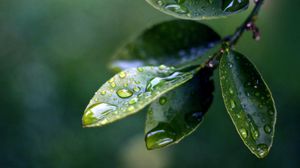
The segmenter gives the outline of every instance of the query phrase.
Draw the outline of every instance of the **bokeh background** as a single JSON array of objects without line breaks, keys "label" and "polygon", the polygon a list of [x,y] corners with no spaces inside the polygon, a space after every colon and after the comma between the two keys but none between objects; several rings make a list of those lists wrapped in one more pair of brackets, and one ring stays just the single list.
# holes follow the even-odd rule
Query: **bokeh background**
[{"label": "bokeh background", "polygon": [[[179,144],[166,149],[146,152],[143,140],[145,113],[141,113],[104,127],[92,129],[82,129],[81,124],[81,116],[88,102],[98,87],[114,74],[106,68],[111,56],[117,48],[129,38],[139,33],[148,27],[156,23],[173,18],[163,14],[154,9],[142,0],[11,0],[0,0],[0,105],[1,109],[0,136],[0,167],[6,168],[23,167],[37,168],[44,167],[54,168],[67,167],[136,168],[165,168],[228,167],[232,168],[249,167],[300,167],[300,136],[299,132],[300,112],[300,57],[299,53],[300,45],[300,27],[299,0],[279,1],[267,0],[264,6],[258,22],[262,33],[262,39],[258,42],[252,41],[250,33],[246,34],[236,48],[249,57],[257,65],[273,92],[278,110],[278,115],[276,135],[272,150],[266,159],[260,160],[250,153],[239,138],[225,110],[219,91],[218,82],[216,84],[215,100],[200,128],[194,133]],[[204,21],[222,35],[230,34],[247,15],[249,11],[242,14],[219,20]]]}]

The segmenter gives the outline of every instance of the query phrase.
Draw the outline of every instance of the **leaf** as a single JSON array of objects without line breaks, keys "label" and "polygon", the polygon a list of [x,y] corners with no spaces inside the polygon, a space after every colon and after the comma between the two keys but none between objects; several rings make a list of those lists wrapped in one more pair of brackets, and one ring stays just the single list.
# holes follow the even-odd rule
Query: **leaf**
[{"label": "leaf", "polygon": [[220,62],[220,80],[224,102],[227,110],[240,136],[245,144],[250,150],[254,154],[259,158],[264,158],[268,154],[272,144],[274,135],[276,118],[276,108],[270,90],[253,64],[244,56],[234,51],[230,51],[224,54]]},{"label": "leaf", "polygon": [[249,5],[249,0],[146,0],[147,2],[160,11],[178,18],[187,19],[199,20],[216,18],[233,14],[247,9]]},{"label": "leaf", "polygon": [[158,24],[149,29],[148,29],[136,38],[127,43],[117,51],[113,58],[113,62],[111,66],[114,69],[121,70],[130,68],[134,67],[152,65],[162,65],[160,64],[170,65],[174,66],[184,64],[188,62],[194,62],[194,60],[205,53],[210,49],[216,45],[220,40],[220,36],[213,30],[209,27],[203,24],[194,21],[178,20],[173,20]]},{"label": "leaf", "polygon": [[161,95],[181,85],[193,77],[193,72],[178,72],[173,68],[162,65],[158,67],[149,66],[145,67],[133,68],[118,73],[107,82],[97,91],[85,110],[82,121],[84,127],[95,127],[104,125],[126,117],[137,112],[156,99]]},{"label": "leaf", "polygon": [[213,82],[210,78],[212,75],[213,70],[209,68],[203,68],[192,80],[174,90],[173,90],[162,96],[151,104],[148,111],[147,116],[145,132],[145,139],[147,148],[151,150],[152,149],[160,148],[171,145],[178,142],[193,132],[200,124],[202,120],[204,115],[207,111],[211,104],[213,99],[213,93],[214,87]]}]

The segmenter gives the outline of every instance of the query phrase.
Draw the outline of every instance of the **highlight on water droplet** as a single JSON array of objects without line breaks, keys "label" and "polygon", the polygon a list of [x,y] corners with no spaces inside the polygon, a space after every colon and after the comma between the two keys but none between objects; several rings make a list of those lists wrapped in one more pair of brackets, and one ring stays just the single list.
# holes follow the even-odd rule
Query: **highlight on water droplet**
[{"label": "highlight on water droplet", "polygon": [[241,128],[239,131],[240,133],[243,138],[247,138],[248,134],[247,130],[245,128]]},{"label": "highlight on water droplet", "polygon": [[137,68],[138,72],[143,72],[144,70],[144,68],[140,67]]},{"label": "highlight on water droplet", "polygon": [[120,78],[125,78],[126,77],[126,73],[124,72],[120,72],[119,75]]},{"label": "highlight on water droplet", "polygon": [[134,93],[130,90],[126,89],[120,89],[117,91],[117,95],[121,98],[128,98],[132,96],[133,94]]},{"label": "highlight on water droplet", "polygon": [[266,155],[267,157],[267,155],[269,151],[268,150],[268,146],[265,144],[259,144],[258,146],[257,144],[257,149],[258,155],[260,158],[264,158]]},{"label": "highlight on water droplet", "polygon": [[101,95],[106,95],[106,91],[104,89],[102,92],[101,90]]},{"label": "highlight on water droplet", "polygon": [[106,123],[107,121],[106,116],[113,111],[117,110],[116,109],[116,106],[105,103],[98,103],[91,106],[87,109],[86,109],[82,119],[82,122],[84,127],[88,127],[98,125],[102,125]]},{"label": "highlight on water droplet", "polygon": [[166,9],[172,12],[179,14],[187,14],[189,12],[187,8],[185,6],[177,4],[169,4],[165,6],[165,10]]},{"label": "highlight on water droplet", "polygon": [[137,86],[132,89],[136,92],[139,92],[141,90],[140,87]]},{"label": "highlight on water droplet", "polygon": [[223,0],[222,9],[225,12],[236,12],[240,10],[248,7],[249,1],[250,0]]},{"label": "highlight on water droplet", "polygon": [[132,105],[136,103],[137,103],[138,99],[137,96],[136,98],[132,98],[129,102],[130,105]]},{"label": "highlight on water droplet", "polygon": [[147,149],[152,149],[161,148],[166,146],[176,141],[176,133],[173,128],[170,127],[169,124],[165,123],[159,123],[157,126],[148,132],[147,132],[145,137]]},{"label": "highlight on water droplet", "polygon": [[272,129],[270,125],[266,124],[264,127],[264,131],[268,134],[270,134],[272,131]]}]

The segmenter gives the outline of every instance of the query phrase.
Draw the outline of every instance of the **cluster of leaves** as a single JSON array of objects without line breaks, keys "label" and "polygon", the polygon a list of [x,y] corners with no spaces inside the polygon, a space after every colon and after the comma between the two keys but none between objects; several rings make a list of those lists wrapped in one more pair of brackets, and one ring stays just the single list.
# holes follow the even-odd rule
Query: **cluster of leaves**
[{"label": "cluster of leaves", "polygon": [[[259,158],[265,157],[269,152],[273,141],[276,113],[274,102],[270,91],[254,65],[243,55],[234,50],[230,45],[224,45],[220,36],[211,28],[198,22],[185,20],[172,20],[155,25],[121,47],[115,54],[111,65],[112,69],[119,72],[100,87],[88,105],[84,113],[82,121],[84,127],[95,127],[102,126],[126,117],[147,108],[147,118],[145,128],[145,141],[148,149],[155,149],[165,147],[176,143],[197,129],[213,101],[214,84],[212,77],[214,71],[218,68],[222,94],[227,111],[241,138],[250,151]],[[249,0],[145,0],[153,6],[163,12],[180,18],[191,19],[199,19],[219,17],[239,12],[247,8]]]}]

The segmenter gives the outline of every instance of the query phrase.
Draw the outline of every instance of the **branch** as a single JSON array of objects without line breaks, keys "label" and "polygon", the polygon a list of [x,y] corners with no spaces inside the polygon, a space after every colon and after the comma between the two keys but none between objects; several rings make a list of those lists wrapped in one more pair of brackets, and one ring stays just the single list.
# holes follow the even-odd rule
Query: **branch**
[{"label": "branch", "polygon": [[255,22],[256,20],[262,5],[263,5],[264,1],[265,0],[254,0],[255,6],[252,11],[248,17],[244,22],[239,28],[237,28],[236,32],[231,36],[230,36],[228,40],[229,46],[232,46],[236,44],[244,32],[249,29],[253,31],[255,40],[256,39],[259,39],[259,32],[256,26],[255,27]]},{"label": "branch", "polygon": [[247,18],[240,27],[237,28],[234,34],[229,36],[223,40],[224,42],[224,44],[219,51],[218,51],[209,59],[205,65],[211,68],[216,68],[218,65],[222,55],[225,51],[223,51],[235,45],[242,36],[245,31],[247,30],[251,30],[253,34],[253,38],[257,40],[261,39],[260,38],[259,30],[255,25],[256,20],[262,5],[263,5],[264,0],[254,0],[255,6],[252,11]]}]

